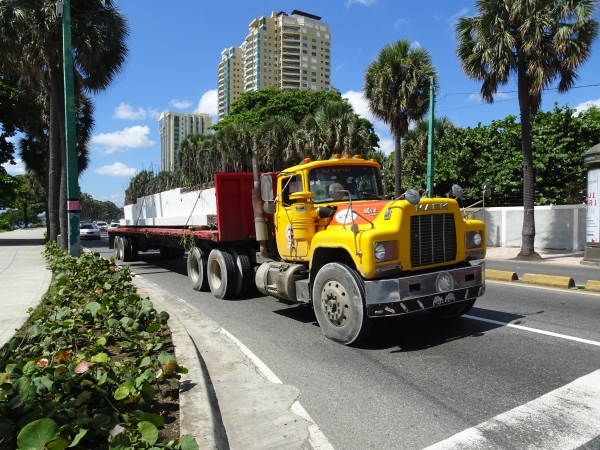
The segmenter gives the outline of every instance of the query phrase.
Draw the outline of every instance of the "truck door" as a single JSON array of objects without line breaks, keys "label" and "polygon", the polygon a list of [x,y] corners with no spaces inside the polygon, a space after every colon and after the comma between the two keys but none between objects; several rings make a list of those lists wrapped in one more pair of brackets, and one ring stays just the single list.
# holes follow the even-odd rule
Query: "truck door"
[{"label": "truck door", "polygon": [[290,177],[283,178],[279,180],[281,192],[281,200],[278,204],[275,221],[276,225],[276,238],[279,254],[285,259],[304,259],[308,254],[308,248],[309,242],[305,241],[297,241],[294,237],[294,233],[292,223],[292,218],[296,208],[307,208],[306,204],[290,198],[290,195],[303,190],[302,175],[298,174]]}]

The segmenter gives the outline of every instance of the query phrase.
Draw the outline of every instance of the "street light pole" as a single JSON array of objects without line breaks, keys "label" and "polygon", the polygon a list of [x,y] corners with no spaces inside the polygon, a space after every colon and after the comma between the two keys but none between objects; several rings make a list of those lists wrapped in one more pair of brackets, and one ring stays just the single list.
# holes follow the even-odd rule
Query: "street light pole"
[{"label": "street light pole", "polygon": [[70,256],[79,257],[81,252],[79,229],[79,214],[80,210],[79,201],[78,170],[77,164],[76,145],[75,103],[74,96],[73,65],[71,29],[70,0],[58,0],[63,3],[63,60],[64,82],[65,112],[66,167],[67,181],[67,203],[68,225],[68,245]]},{"label": "street light pole", "polygon": [[435,92],[435,79],[432,75],[430,78],[430,105],[429,116],[428,139],[427,173],[427,187],[428,195],[430,198],[434,196],[434,114]]}]

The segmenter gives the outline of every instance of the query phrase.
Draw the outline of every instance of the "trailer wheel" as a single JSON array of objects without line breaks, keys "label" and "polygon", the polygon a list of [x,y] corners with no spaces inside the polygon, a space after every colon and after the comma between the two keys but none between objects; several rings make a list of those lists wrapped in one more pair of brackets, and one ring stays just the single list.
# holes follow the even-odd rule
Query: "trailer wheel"
[{"label": "trailer wheel", "polygon": [[472,299],[463,302],[441,306],[429,309],[427,311],[437,317],[445,319],[453,319],[463,315],[470,311],[474,304],[477,299]]},{"label": "trailer wheel", "polygon": [[121,260],[124,262],[129,262],[132,260],[131,255],[131,239],[128,237],[122,237],[120,241],[121,253]]},{"label": "trailer wheel", "polygon": [[193,289],[197,291],[209,291],[207,272],[207,260],[206,256],[202,254],[201,250],[194,246],[189,252],[187,262],[187,273]]},{"label": "trailer wheel", "polygon": [[122,239],[120,236],[116,236],[114,240],[114,256],[115,260],[121,260],[122,256]]},{"label": "trailer wheel", "polygon": [[344,264],[338,263],[328,263],[321,268],[315,278],[313,286],[313,305],[318,323],[325,334],[328,338],[346,345],[356,343],[365,338],[372,328],[373,320],[367,316],[365,304],[365,289],[363,280],[356,271]]},{"label": "trailer wheel", "polygon": [[227,252],[231,254],[236,264],[236,286],[234,296],[235,298],[242,292],[246,294],[253,292],[252,290],[255,286],[254,279],[255,275],[249,256],[241,249],[239,251],[232,247],[227,247]]},{"label": "trailer wheel", "polygon": [[227,252],[217,249],[213,249],[209,255],[207,263],[207,273],[208,283],[211,291],[214,296],[221,299],[228,299],[233,298],[236,287],[236,264],[231,254]]}]

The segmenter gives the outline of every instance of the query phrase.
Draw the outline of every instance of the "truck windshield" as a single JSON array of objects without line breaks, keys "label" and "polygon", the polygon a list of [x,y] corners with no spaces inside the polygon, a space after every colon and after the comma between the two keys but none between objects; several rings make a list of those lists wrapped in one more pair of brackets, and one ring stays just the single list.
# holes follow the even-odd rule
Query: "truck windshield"
[{"label": "truck windshield", "polygon": [[314,198],[311,200],[315,203],[323,203],[333,201],[329,193],[329,186],[333,183],[340,183],[347,192],[344,196],[342,200],[349,199],[349,193],[353,200],[376,200],[384,198],[379,171],[377,168],[368,166],[349,165],[347,166],[323,167],[316,168],[309,172],[308,178],[310,191],[314,193]]}]

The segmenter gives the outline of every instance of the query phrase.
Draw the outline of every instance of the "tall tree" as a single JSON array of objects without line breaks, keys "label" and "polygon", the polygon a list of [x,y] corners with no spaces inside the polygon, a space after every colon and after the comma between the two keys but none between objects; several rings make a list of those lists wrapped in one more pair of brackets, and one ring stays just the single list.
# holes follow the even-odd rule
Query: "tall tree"
[{"label": "tall tree", "polygon": [[531,132],[531,116],[539,111],[542,99],[542,91],[558,80],[558,91],[564,93],[572,87],[577,79],[576,69],[586,61],[590,54],[592,43],[598,33],[598,22],[592,18],[597,2],[593,0],[476,0],[477,16],[460,18],[455,28],[458,42],[457,54],[461,61],[463,70],[472,80],[482,81],[481,96],[485,101],[492,103],[499,86],[507,84],[511,74],[516,74],[521,126],[521,146],[523,166],[523,201],[524,213],[521,250],[518,257],[524,259],[537,259],[541,257],[534,251],[535,231],[534,205],[535,179]]},{"label": "tall tree", "polygon": [[[62,24],[56,13],[56,2],[52,0],[4,0],[0,12],[0,52],[15,71],[25,78],[32,88],[44,92],[48,99],[48,200],[49,240],[56,240],[59,228],[59,200],[61,196],[61,167],[65,159],[65,128],[62,50]],[[125,18],[116,8],[114,0],[72,0],[71,5],[71,18],[75,92],[98,92],[105,89],[124,66],[127,53],[125,40],[130,32]],[[65,235],[67,230],[61,230]]]},{"label": "tall tree", "polygon": [[364,94],[369,103],[369,108],[374,115],[390,126],[391,133],[395,141],[395,196],[400,197],[402,190],[401,170],[402,166],[402,154],[401,141],[408,131],[410,123],[422,119],[429,109],[430,98],[431,78],[437,83],[437,74],[428,51],[419,47],[412,47],[407,39],[403,39],[385,46],[380,51],[376,60],[368,65],[365,74]]}]

